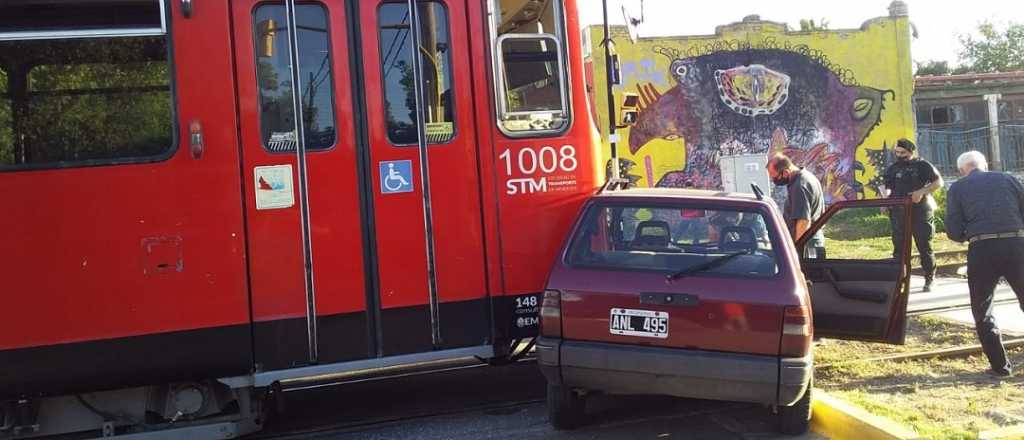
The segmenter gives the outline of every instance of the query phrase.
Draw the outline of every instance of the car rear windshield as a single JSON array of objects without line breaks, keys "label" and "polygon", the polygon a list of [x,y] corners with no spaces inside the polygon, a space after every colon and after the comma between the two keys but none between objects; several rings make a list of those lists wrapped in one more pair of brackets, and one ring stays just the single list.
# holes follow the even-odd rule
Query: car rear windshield
[{"label": "car rear windshield", "polygon": [[778,261],[764,217],[760,212],[729,209],[710,209],[706,207],[693,207],[631,204],[627,205],[594,205],[587,212],[573,239],[568,255],[568,262],[571,266],[623,270],[662,271],[668,274],[689,271],[718,275],[752,277],[769,277],[779,273]]}]

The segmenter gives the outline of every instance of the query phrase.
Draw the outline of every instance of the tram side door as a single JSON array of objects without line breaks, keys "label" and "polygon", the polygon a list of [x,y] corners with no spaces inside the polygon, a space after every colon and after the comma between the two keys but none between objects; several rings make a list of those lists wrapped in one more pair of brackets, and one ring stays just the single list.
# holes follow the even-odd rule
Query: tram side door
[{"label": "tram side door", "polygon": [[243,163],[242,172],[247,229],[255,362],[258,370],[275,370],[317,363],[333,363],[372,357],[370,321],[367,305],[359,185],[360,179],[355,130],[345,5],[339,2],[300,2],[296,7],[302,121],[305,141],[306,191],[301,191],[292,85],[287,16],[284,1],[235,0],[233,4],[238,92]]},{"label": "tram side door", "polygon": [[[368,189],[372,192],[376,270],[379,277],[377,301],[380,309],[380,347],[383,356],[484,345],[490,342],[489,306],[487,302],[483,233],[471,73],[466,3],[461,0],[418,1],[420,47],[413,51],[408,2],[361,0],[358,4],[361,63],[365,85],[366,153],[373,179]],[[418,146],[412,55],[420,56],[423,72],[422,80],[432,216],[429,228],[424,217],[424,197]],[[432,316],[426,255],[427,239],[434,239],[437,314]]]},{"label": "tram side door", "polygon": [[[371,1],[296,3],[299,111],[294,108],[286,3],[242,0],[233,2],[237,74],[253,324],[256,367],[262,371],[444,349],[487,345],[490,335],[472,96],[455,90],[470,88],[470,66],[452,61],[468,58],[466,38],[452,38],[452,32],[464,33],[467,27],[464,4],[421,2],[425,108],[433,214],[429,223],[425,220],[423,184],[416,133],[407,3]],[[434,241],[434,302],[431,298],[426,241],[429,235]],[[301,114],[305,153],[297,155],[296,114]]]}]

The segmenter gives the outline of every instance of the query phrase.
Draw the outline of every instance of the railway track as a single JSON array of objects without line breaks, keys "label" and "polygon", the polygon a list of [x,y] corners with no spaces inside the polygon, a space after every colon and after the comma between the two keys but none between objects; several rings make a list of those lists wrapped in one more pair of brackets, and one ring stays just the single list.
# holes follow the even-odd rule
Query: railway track
[{"label": "railway track", "polygon": [[[939,307],[933,307],[917,309],[908,311],[908,316],[917,316],[931,314],[935,314],[953,311],[969,309],[971,305],[968,303],[958,303],[960,304],[937,306]],[[1004,298],[1002,299],[993,300],[993,306],[1018,303],[1016,298]]]},{"label": "railway track", "polygon": [[270,415],[263,431],[248,438],[257,439],[288,439],[328,437],[404,424],[412,421],[464,416],[471,414],[498,414],[511,413],[544,402],[544,380],[531,357],[526,357],[508,365],[494,366],[468,360],[462,364],[434,370],[391,373],[377,376],[296,385],[286,389],[279,395],[283,398],[281,407],[275,413]]},{"label": "railway track", "polygon": [[[935,257],[937,274],[941,276],[955,276],[959,275],[959,270],[966,265],[967,254],[967,250],[955,250],[951,251],[936,252]],[[912,274],[920,276],[924,274],[920,267],[920,259],[919,255],[913,255],[911,259]]]},{"label": "railway track", "polygon": [[303,438],[331,434],[344,434],[399,423],[407,423],[411,421],[422,420],[439,417],[462,415],[485,412],[494,412],[511,411],[544,402],[544,398],[532,399],[471,406],[466,406],[456,409],[441,411],[433,411],[414,414],[398,415],[379,417],[350,422],[322,425],[311,428],[307,428],[276,432],[271,431],[258,434],[252,437],[246,437],[252,439],[274,439],[283,440]]}]

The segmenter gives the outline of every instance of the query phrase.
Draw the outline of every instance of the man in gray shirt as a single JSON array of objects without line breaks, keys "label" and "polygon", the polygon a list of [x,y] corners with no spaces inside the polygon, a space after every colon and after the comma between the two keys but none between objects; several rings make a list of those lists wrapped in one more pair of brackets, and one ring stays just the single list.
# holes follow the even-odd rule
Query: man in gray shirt
[{"label": "man in gray shirt", "polygon": [[947,194],[946,231],[949,238],[958,242],[969,241],[968,258],[968,284],[973,315],[977,333],[991,367],[990,373],[998,377],[1009,377],[1012,373],[1001,339],[1001,334],[992,314],[992,305],[994,290],[1000,277],[1006,278],[1020,302],[1024,293],[1024,185],[1013,176],[999,172],[989,172],[985,157],[976,150],[961,154],[957,162],[961,178],[951,186]]},{"label": "man in gray shirt", "polygon": [[[783,212],[790,233],[794,240],[798,240],[823,213],[825,205],[820,182],[815,175],[802,168],[796,166],[791,159],[782,153],[778,153],[771,158],[766,167],[770,178],[774,184],[787,187],[787,197]],[[807,244],[806,256],[811,258],[825,259],[824,236],[820,228]]]}]

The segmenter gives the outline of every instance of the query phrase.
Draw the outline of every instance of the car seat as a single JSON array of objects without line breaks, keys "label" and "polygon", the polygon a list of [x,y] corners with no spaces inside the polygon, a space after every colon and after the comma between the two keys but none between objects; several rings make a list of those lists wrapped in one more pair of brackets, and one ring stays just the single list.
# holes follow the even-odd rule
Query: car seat
[{"label": "car seat", "polygon": [[635,236],[630,246],[635,249],[664,248],[668,247],[670,243],[670,231],[668,223],[664,221],[652,220],[640,222],[637,226]]},{"label": "car seat", "polygon": [[744,226],[727,226],[721,229],[719,236],[719,250],[726,252],[732,252],[745,251],[752,252],[757,250],[758,246],[757,240],[753,228]]}]

